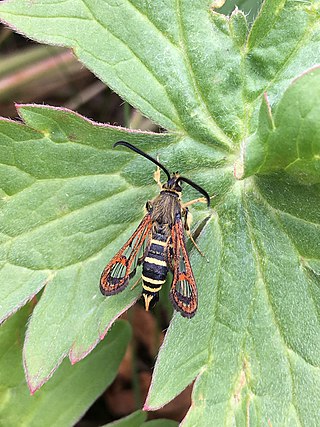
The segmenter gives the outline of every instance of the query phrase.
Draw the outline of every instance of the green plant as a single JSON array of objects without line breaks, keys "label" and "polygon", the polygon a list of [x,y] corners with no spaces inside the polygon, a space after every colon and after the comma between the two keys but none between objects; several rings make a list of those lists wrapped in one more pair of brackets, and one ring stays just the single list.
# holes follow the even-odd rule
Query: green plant
[{"label": "green plant", "polygon": [[[207,0],[158,2],[118,0],[99,2],[91,0],[34,2],[11,0],[0,4],[0,17],[34,40],[71,47],[82,62],[120,95],[167,131],[161,134],[146,133],[95,124],[69,111],[45,106],[18,105],[24,125],[4,120],[0,121],[1,161],[1,319],[6,318],[47,285],[29,321],[24,350],[24,360],[30,389],[34,391],[48,378],[67,354],[74,363],[90,352],[116,318],[139,297],[139,288],[105,299],[99,293],[97,285],[102,268],[135,228],[146,200],[156,195],[156,187],[152,180],[153,166],[125,151],[111,151],[112,144],[119,139],[127,140],[154,154],[159,153],[162,162],[171,170],[179,170],[215,196],[210,210],[200,207],[194,209],[196,224],[210,217],[199,236],[198,243],[209,259],[209,264],[193,250],[191,256],[199,291],[199,311],[191,321],[178,315],[174,316],[158,357],[145,409],[152,410],[168,402],[196,378],[192,405],[185,420],[185,426],[240,425],[305,426],[318,425],[320,396],[320,294],[320,213],[320,132],[319,123],[320,69],[314,65],[320,61],[320,3],[315,0],[266,0],[250,29],[242,11],[236,11],[228,18],[216,12]],[[186,188],[184,198],[192,197],[192,190]]]}]

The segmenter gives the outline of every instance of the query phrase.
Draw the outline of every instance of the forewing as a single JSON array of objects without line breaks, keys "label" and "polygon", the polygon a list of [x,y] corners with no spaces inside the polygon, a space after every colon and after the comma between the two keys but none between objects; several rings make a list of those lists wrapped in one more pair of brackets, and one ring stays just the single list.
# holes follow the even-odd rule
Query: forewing
[{"label": "forewing", "polygon": [[176,310],[180,312],[182,316],[190,318],[193,317],[197,309],[197,290],[195,281],[185,244],[183,225],[181,219],[179,219],[172,228],[173,259],[173,281],[171,286],[170,297]]},{"label": "forewing", "polygon": [[100,281],[100,290],[104,295],[108,296],[116,294],[122,291],[128,285],[130,278],[134,276],[139,259],[144,253],[149,240],[150,240],[152,224],[149,212],[143,219],[136,230],[120,250],[112,259],[108,265],[107,265],[102,273]]}]

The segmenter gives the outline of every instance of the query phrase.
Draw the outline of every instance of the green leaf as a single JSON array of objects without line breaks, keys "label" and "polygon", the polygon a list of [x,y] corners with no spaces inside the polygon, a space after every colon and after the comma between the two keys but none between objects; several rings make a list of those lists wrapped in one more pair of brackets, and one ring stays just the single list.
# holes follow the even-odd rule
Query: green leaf
[{"label": "green leaf", "polygon": [[[73,363],[85,356],[105,334],[113,321],[138,298],[139,290],[125,292],[111,299],[103,297],[99,290],[99,277],[103,268],[132,230],[141,216],[146,199],[153,193],[149,187],[134,190],[134,183],[119,174],[120,168],[134,156],[125,152],[111,151],[112,143],[124,137],[125,131],[109,126],[97,126],[75,114],[62,110],[51,108],[26,106],[19,109],[21,115],[34,129],[5,120],[0,122],[2,184],[1,217],[2,240],[1,245],[2,263],[0,272],[2,300],[1,305],[2,318],[5,318],[20,307],[46,284],[46,289],[35,309],[29,324],[24,352],[25,364],[30,388],[34,392],[51,374],[68,352]],[[131,132],[133,138],[163,142],[173,140],[172,136]],[[147,168],[143,167],[146,174],[152,175],[152,165]],[[6,171],[10,171],[9,180]]]},{"label": "green leaf", "polygon": [[172,420],[164,419],[154,419],[156,420],[151,420],[142,424],[142,427],[178,427],[178,422]]},{"label": "green leaf", "polygon": [[101,427],[141,427],[144,423],[147,417],[147,415],[144,411],[140,410],[138,410],[128,416],[114,422],[105,425]]},{"label": "green leaf", "polygon": [[[319,1],[266,0],[249,32],[242,11],[226,17],[212,10],[210,0],[150,2],[137,0],[79,1],[53,1],[32,2],[12,0],[0,4],[0,17],[34,39],[72,47],[79,58],[104,81],[143,113],[172,133],[157,135],[96,125],[64,110],[32,106],[20,107],[25,126],[2,121],[0,161],[2,169],[1,251],[4,268],[16,267],[15,284],[5,282],[7,276],[0,276],[5,289],[4,318],[16,310],[46,282],[47,286],[31,317],[25,345],[25,361],[32,390],[39,387],[67,353],[73,362],[88,354],[115,318],[139,297],[138,289],[104,299],[98,291],[99,275],[105,265],[126,240],[143,214],[142,209],[147,199],[156,195],[156,186],[151,184],[154,165],[123,150],[109,150],[116,140],[125,139],[156,155],[171,170],[179,170],[214,195],[211,210],[194,206],[195,223],[208,220],[197,241],[210,263],[192,249],[190,254],[199,292],[199,309],[192,321],[175,314],[157,361],[145,409],[152,410],[166,404],[196,378],[191,407],[184,421],[184,426],[231,425],[311,426],[319,418],[320,314],[320,219],[319,214],[320,190],[316,164],[312,167],[310,140],[318,126],[316,122],[318,83],[317,70],[294,80],[320,61]],[[296,164],[288,136],[296,124],[296,117],[304,131],[301,142],[305,163]],[[18,275],[23,268],[33,274],[31,286],[25,287]],[[296,104],[313,112],[310,121],[300,120]],[[278,146],[268,146],[268,134],[277,134]],[[185,188],[184,201],[194,198],[194,190]],[[264,153],[270,155],[263,167]],[[21,284],[21,292],[11,293]]]},{"label": "green leaf", "polygon": [[219,12],[228,15],[230,14],[235,10],[233,9],[238,8],[245,13],[245,14],[250,25],[253,21],[254,17],[257,15],[263,1],[264,0],[220,0],[222,1],[216,0],[216,3],[220,4],[225,1],[225,3],[222,7],[218,9]]},{"label": "green leaf", "polygon": [[273,116],[271,112],[267,97],[263,98],[260,114],[258,131],[248,141],[244,149],[243,160],[243,177],[258,173],[264,174],[282,169],[299,180],[309,183],[318,183],[320,179],[320,131],[319,120],[320,108],[319,104],[320,92],[320,67],[315,67],[305,73],[290,85],[278,104]]},{"label": "green leaf", "polygon": [[[236,119],[243,106],[236,104],[228,86],[230,75],[237,81],[237,72],[225,67],[224,56],[225,47],[230,50],[230,56],[234,55],[234,70],[239,64],[239,57],[227,36],[215,32],[211,24],[206,2],[201,1],[176,3],[169,1],[150,5],[140,0],[120,2],[121,10],[116,8],[113,1],[98,4],[92,0],[67,2],[53,1],[45,1],[41,3],[30,3],[26,0],[20,0],[1,4],[1,18],[16,26],[19,30],[38,41],[72,47],[80,60],[100,78],[125,99],[163,127],[169,129],[183,129],[199,138],[228,148],[232,145],[229,137],[236,129],[230,118]],[[213,84],[216,77],[212,71],[208,77],[208,69],[201,58],[214,58],[221,68],[221,76],[219,80],[226,87],[221,92],[216,92]],[[228,125],[215,120],[227,102],[230,116],[227,132],[223,132],[221,126]],[[86,37],[93,31],[95,37]],[[153,53],[156,45],[158,54]],[[238,89],[234,84],[234,88],[237,93]]]},{"label": "green leaf", "polygon": [[[111,126],[99,126],[65,110],[45,107],[25,106],[19,108],[20,115],[32,128],[7,121],[0,122],[2,153],[1,161],[3,174],[2,187],[4,194],[1,203],[1,223],[3,238],[1,248],[3,263],[0,273],[3,293],[1,308],[3,319],[16,310],[35,294],[41,286],[48,285],[35,309],[29,324],[24,354],[28,383],[32,392],[40,387],[52,374],[63,358],[68,354],[73,363],[81,359],[92,350],[118,316],[136,301],[141,291],[128,289],[115,297],[106,298],[101,295],[98,284],[102,269],[132,232],[142,214],[146,200],[156,194],[156,185],[150,186],[154,169],[152,164],[145,165],[144,158],[132,161],[133,155],[125,151],[109,150],[118,139],[139,140],[140,144],[149,141],[160,147],[165,143],[180,141],[170,149],[172,153],[181,151],[181,155],[175,156],[175,166],[188,162],[187,170],[200,165],[224,165],[222,156],[183,138],[167,134],[157,134],[125,131]],[[184,146],[188,146],[188,155],[184,155]],[[11,180],[4,172],[9,170],[11,174]],[[222,179],[217,186],[227,185]],[[204,177],[208,182],[211,174]]]},{"label": "green leaf", "polygon": [[[251,180],[251,185],[239,185],[238,190],[225,200],[224,205],[219,207],[219,217],[211,220],[198,242],[209,258],[209,266],[205,267],[193,257],[193,263],[199,290],[200,309],[191,323],[177,314],[171,324],[156,364],[153,380],[145,408],[151,410],[162,406],[176,395],[197,376],[192,406],[185,421],[186,425],[205,425],[205,420],[214,420],[217,425],[229,425],[233,419],[243,426],[249,418],[253,425],[259,425],[262,420],[269,420],[274,425],[307,425],[316,417],[319,406],[320,362],[319,278],[310,273],[307,263],[309,258],[319,258],[320,237],[316,231],[320,224],[319,205],[319,186],[306,191],[305,186],[280,183],[279,178]],[[312,247],[308,245],[305,234],[313,229]],[[303,208],[296,204],[297,198],[304,201]]]},{"label": "green leaf", "polygon": [[178,427],[178,423],[176,421],[165,419],[159,419],[148,421],[146,421],[147,416],[146,412],[142,411],[143,410],[138,410],[128,416],[114,422],[107,424],[101,427]]},{"label": "green leaf", "polygon": [[2,424],[8,426],[26,425],[31,427],[44,426],[56,426],[60,427],[74,425],[93,402],[113,380],[130,338],[130,330],[128,324],[122,321],[116,323],[106,340],[97,347],[88,358],[75,366],[71,366],[67,361],[63,363],[52,380],[33,396],[30,395],[24,376],[21,353],[24,333],[24,326],[29,314],[29,306],[11,318],[0,330],[0,400],[1,420]]}]

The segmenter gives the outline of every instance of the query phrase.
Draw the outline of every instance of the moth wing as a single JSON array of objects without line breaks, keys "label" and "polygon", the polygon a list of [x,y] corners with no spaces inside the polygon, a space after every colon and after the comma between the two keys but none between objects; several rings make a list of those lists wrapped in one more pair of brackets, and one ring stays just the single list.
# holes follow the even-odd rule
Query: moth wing
[{"label": "moth wing", "polygon": [[193,317],[197,309],[197,302],[198,300],[196,284],[185,244],[184,235],[184,228],[181,219],[178,219],[172,228],[171,237],[172,235],[173,259],[173,280],[170,292],[170,297],[175,309],[180,312],[182,316],[190,318]]},{"label": "moth wing", "polygon": [[102,272],[100,283],[100,289],[102,293],[107,296],[113,295],[123,291],[129,282],[130,278],[134,276],[139,259],[144,253],[151,236],[152,223],[150,214],[147,213],[133,234],[120,250],[112,259]]}]

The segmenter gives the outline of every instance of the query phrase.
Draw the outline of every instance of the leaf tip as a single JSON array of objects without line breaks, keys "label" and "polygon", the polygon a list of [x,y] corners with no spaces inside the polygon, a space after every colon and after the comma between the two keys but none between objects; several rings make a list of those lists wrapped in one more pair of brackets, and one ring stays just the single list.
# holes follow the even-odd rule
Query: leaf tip
[{"label": "leaf tip", "polygon": [[149,388],[148,392],[144,405],[142,409],[145,411],[153,411],[157,410],[161,408],[165,405],[165,403],[159,405],[153,404],[150,402],[152,390],[152,383]]},{"label": "leaf tip", "polygon": [[40,388],[42,384],[36,383],[36,382],[34,383],[31,376],[30,376],[26,361],[25,354],[23,354],[23,364],[25,375],[27,385],[31,396],[33,396],[36,391]]},{"label": "leaf tip", "polygon": [[149,400],[150,402],[150,397],[151,389],[152,385],[150,385],[147,396],[146,395],[146,399],[142,409],[144,410],[142,411],[151,411],[155,409],[150,405]]},{"label": "leaf tip", "polygon": [[87,347],[77,348],[77,342],[75,341],[72,346],[68,354],[70,362],[73,365],[77,363],[83,359],[89,354],[90,354],[100,341],[103,340],[110,329],[117,319],[133,305],[137,301],[138,297],[137,296],[130,304],[125,306],[123,310],[118,313],[111,320],[103,330],[98,332],[98,337],[91,345]]},{"label": "leaf tip", "polygon": [[69,358],[70,362],[72,366],[74,365],[82,359],[74,357],[73,357],[70,353]]},{"label": "leaf tip", "polygon": [[37,370],[34,375],[31,375],[28,366],[28,362],[26,352],[26,345],[28,341],[28,331],[27,331],[24,343],[23,350],[23,366],[25,374],[26,381],[31,395],[32,395],[44,385],[52,376],[58,367],[59,367],[66,355],[67,354],[62,354],[58,361],[57,361],[55,366],[53,366],[50,372],[41,372],[41,368]]},{"label": "leaf tip", "polygon": [[29,390],[31,396],[33,396],[35,393],[40,387],[41,386],[37,387],[34,387],[31,382],[27,381],[27,383]]},{"label": "leaf tip", "polygon": [[152,405],[152,404],[148,402],[148,397],[147,395],[146,401],[142,409],[144,409],[142,410],[147,412],[154,411],[155,411],[162,408],[162,407],[166,405],[165,404],[159,405]]},{"label": "leaf tip", "polygon": [[87,348],[82,350],[76,349],[76,343],[74,343],[69,352],[69,359],[71,364],[74,365],[86,357],[96,346],[100,341],[101,339],[99,335],[99,338],[95,340],[93,344]]},{"label": "leaf tip", "polygon": [[27,103],[25,104],[17,102],[13,104],[14,105],[18,113],[22,120],[24,119],[20,113],[20,111],[24,108],[29,108],[27,107],[36,108],[41,107],[37,104],[33,103]]}]

